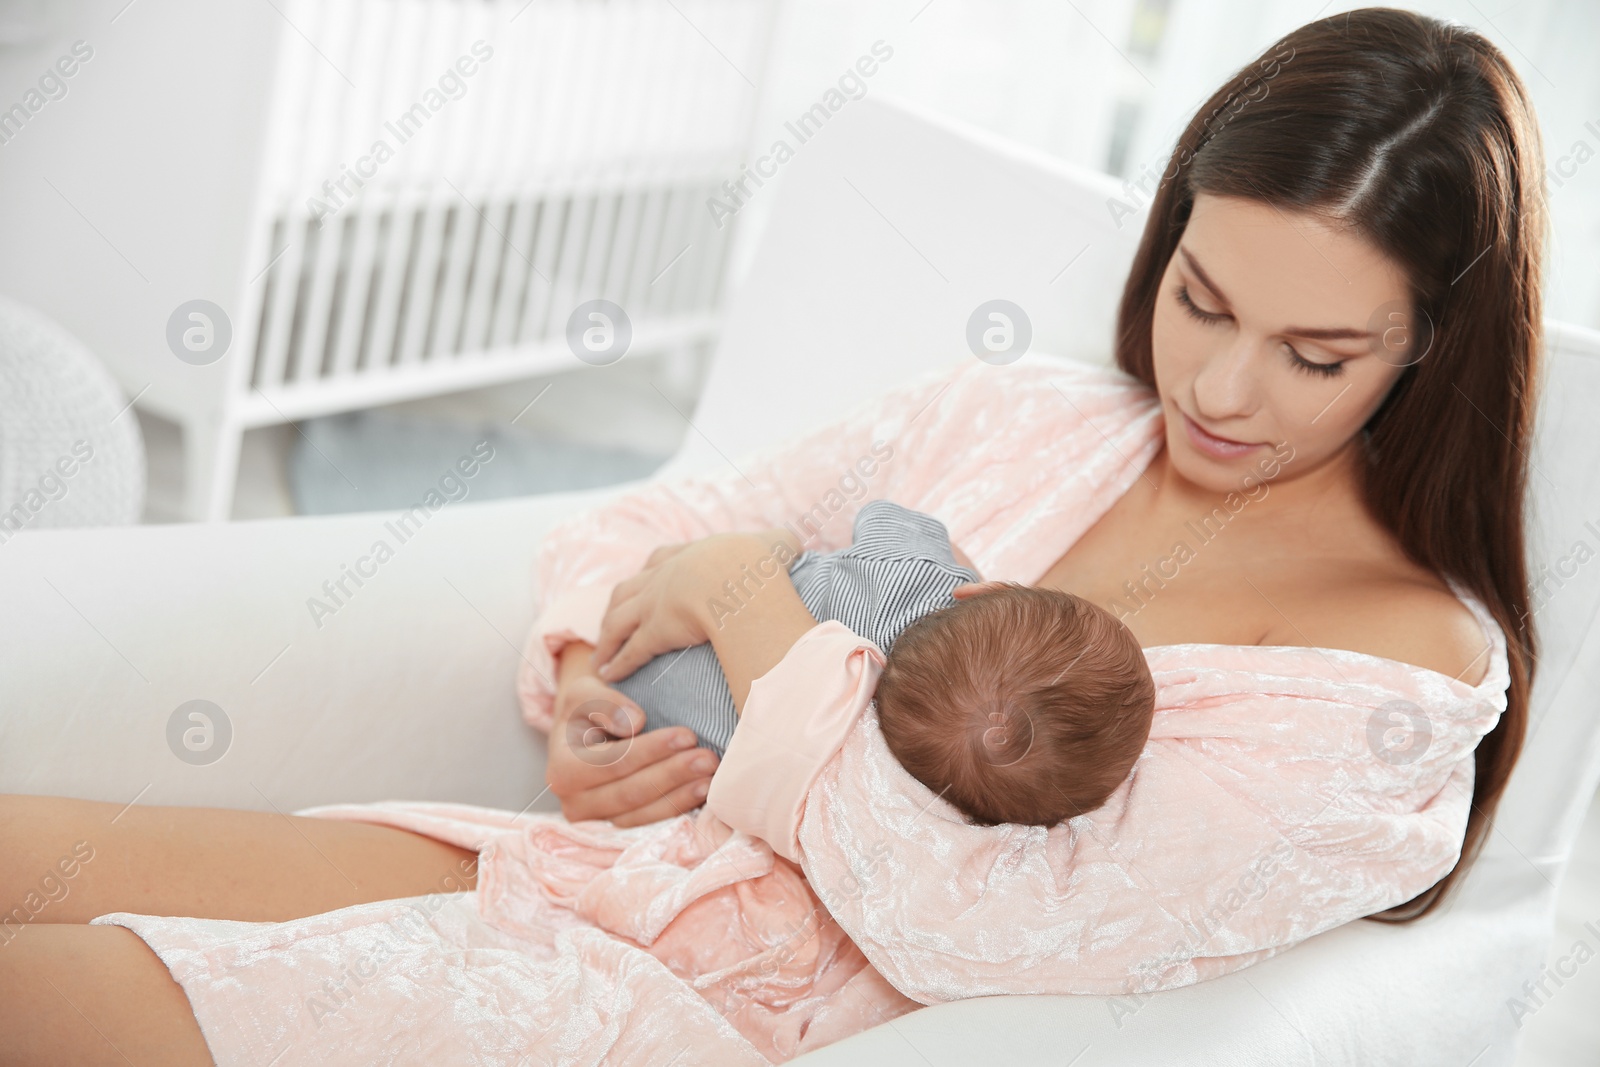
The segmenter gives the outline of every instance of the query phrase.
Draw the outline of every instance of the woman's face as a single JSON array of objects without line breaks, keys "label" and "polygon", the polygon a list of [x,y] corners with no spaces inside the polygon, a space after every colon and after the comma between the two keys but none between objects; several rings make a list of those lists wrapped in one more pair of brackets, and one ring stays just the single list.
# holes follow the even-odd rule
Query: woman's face
[{"label": "woman's face", "polygon": [[1404,369],[1432,339],[1413,330],[1405,274],[1367,242],[1309,214],[1290,213],[1260,201],[1198,193],[1189,222],[1162,279],[1153,316],[1153,363],[1164,414],[1169,461],[1178,473],[1202,487],[1220,492],[1237,491],[1263,480],[1297,478],[1347,454],[1357,434]]}]

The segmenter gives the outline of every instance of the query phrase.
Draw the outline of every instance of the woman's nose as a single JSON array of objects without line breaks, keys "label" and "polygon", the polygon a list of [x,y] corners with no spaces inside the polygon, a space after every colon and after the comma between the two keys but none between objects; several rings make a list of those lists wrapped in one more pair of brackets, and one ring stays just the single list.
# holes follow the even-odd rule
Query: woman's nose
[{"label": "woman's nose", "polygon": [[1257,342],[1239,333],[1225,346],[1218,348],[1205,360],[1195,378],[1193,388],[1199,415],[1212,420],[1222,420],[1250,415],[1254,410],[1260,369],[1259,346]]}]

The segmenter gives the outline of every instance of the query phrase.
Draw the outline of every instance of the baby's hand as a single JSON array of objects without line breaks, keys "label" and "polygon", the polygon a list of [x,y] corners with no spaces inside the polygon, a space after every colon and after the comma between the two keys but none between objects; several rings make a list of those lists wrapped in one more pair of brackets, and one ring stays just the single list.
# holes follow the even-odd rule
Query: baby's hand
[{"label": "baby's hand", "polygon": [[950,593],[954,598],[960,600],[990,592],[1018,583],[994,580],[990,581],[964,583],[955,587]]}]

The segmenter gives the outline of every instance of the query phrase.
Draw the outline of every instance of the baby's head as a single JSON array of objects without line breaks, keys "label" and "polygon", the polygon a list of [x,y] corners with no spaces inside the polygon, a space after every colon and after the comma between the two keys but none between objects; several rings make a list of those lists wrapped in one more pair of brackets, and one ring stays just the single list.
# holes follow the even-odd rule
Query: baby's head
[{"label": "baby's head", "polygon": [[979,824],[1020,823],[1048,826],[1099,807],[1128,776],[1148,737],[1154,707],[1154,685],[1142,649],[1126,627],[1106,611],[1070,594],[1008,583],[919,618],[901,632],[889,651],[875,694],[880,724],[888,746],[905,769]]}]

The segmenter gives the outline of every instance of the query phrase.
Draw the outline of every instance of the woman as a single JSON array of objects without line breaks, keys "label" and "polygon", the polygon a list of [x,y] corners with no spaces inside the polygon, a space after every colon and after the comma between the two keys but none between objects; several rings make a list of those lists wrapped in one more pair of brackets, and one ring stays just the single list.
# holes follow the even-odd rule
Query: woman
[{"label": "woman", "polygon": [[[82,839],[100,851],[53,913],[0,948],[0,1020],[11,1061],[206,1063],[335,1058],[361,1062],[514,1062],[526,1051],[567,1062],[766,1062],[822,1045],[925,1003],[992,992],[1131,992],[1181,985],[1244,966],[1357,916],[1406,921],[1437,907],[1481,842],[1522,740],[1534,654],[1523,560],[1523,495],[1539,331],[1543,204],[1539,139],[1523,88],[1499,52],[1477,35],[1402,11],[1364,10],[1305,26],[1223,86],[1189,124],[1162,179],[1120,308],[1116,375],[1054,360],[929,374],[729,477],[657,484],[555,531],[540,550],[544,609],[518,682],[530,720],[551,729],[550,788],[577,823],[446,805],[390,804],[321,809],[318,819],[9,797],[0,812],[8,878],[26,878]],[[892,761],[866,703],[881,655],[837,623],[815,624],[771,560],[779,526],[809,515],[818,545],[839,545],[867,494],[937,513],[987,577],[1070,589],[1114,608],[1145,647],[1161,693],[1150,744],[1130,780],[1104,809],[1054,829],[965,826]],[[595,673],[597,659],[618,679],[657,651],[712,640],[743,716],[717,777],[678,729],[636,734],[643,717]],[[732,619],[709,603],[737,579]]]}]

